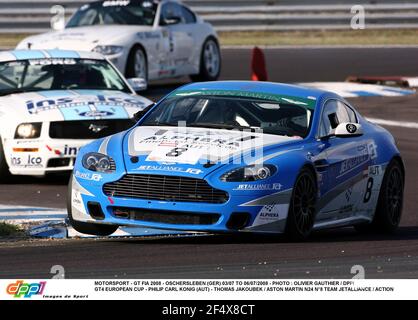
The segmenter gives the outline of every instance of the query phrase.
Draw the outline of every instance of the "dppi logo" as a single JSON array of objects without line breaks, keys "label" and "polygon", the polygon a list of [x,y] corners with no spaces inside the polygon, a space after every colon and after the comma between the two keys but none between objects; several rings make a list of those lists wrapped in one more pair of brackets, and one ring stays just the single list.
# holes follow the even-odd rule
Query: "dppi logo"
[{"label": "dppi logo", "polygon": [[14,283],[10,284],[9,284],[6,290],[8,295],[12,295],[16,298],[19,298],[23,296],[25,298],[30,298],[34,295],[42,295],[45,288],[46,282],[42,281],[38,283],[32,283],[30,284],[25,282],[21,280],[18,281]]}]

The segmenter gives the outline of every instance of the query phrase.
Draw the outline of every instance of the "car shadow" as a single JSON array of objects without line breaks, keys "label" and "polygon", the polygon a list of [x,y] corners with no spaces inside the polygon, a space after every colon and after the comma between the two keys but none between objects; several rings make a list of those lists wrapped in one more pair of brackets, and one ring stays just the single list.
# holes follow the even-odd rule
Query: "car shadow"
[{"label": "car shadow", "polygon": [[59,173],[49,174],[40,177],[32,176],[17,175],[9,177],[6,182],[1,185],[24,185],[28,184],[47,185],[68,185],[69,179],[72,172],[65,172],[63,173]]},{"label": "car shadow", "polygon": [[[208,244],[212,245],[235,244],[265,244],[296,243],[283,235],[266,235],[248,234],[214,234],[191,236],[165,236],[157,238],[152,237],[125,239],[109,239],[108,241],[130,244],[161,244],[176,245],[181,244],[186,245],[188,244],[193,245]],[[306,240],[305,243],[327,243],[350,242],[396,241],[418,240],[418,226],[402,226],[393,234],[381,234],[375,233],[363,234],[356,232],[354,228],[350,227],[335,229],[314,232],[309,239]]]}]

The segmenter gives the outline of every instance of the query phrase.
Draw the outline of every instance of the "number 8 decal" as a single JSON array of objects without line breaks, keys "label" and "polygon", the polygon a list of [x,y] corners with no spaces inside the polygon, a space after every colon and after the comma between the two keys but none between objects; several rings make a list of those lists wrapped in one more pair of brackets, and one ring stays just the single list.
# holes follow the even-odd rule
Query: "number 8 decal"
[{"label": "number 8 decal", "polygon": [[363,203],[365,203],[369,202],[370,199],[372,194],[372,190],[374,182],[374,179],[371,177],[370,177],[367,182],[365,195],[364,196]]}]

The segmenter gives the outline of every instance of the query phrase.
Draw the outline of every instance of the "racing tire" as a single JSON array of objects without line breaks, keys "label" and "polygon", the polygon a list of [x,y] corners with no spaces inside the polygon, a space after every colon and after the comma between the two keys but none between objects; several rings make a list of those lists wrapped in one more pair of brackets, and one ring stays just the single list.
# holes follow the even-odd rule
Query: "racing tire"
[{"label": "racing tire", "polygon": [[125,73],[127,78],[143,78],[148,84],[148,65],[147,56],[145,50],[139,45],[135,45],[131,50],[128,57],[126,71]]},{"label": "racing tire", "polygon": [[193,82],[207,81],[214,81],[218,79],[220,74],[221,68],[221,54],[219,45],[215,38],[209,37],[204,43],[202,47],[200,59],[200,69],[199,74],[189,76]]},{"label": "racing tire", "polygon": [[404,177],[402,165],[399,160],[393,159],[389,164],[385,172],[381,187],[374,217],[371,223],[358,225],[354,226],[357,231],[363,233],[368,233],[373,232],[390,234],[395,232],[397,229],[401,220],[403,204],[404,184]]},{"label": "racing tire", "polygon": [[67,194],[67,204],[68,218],[71,225],[75,230],[81,233],[86,234],[98,236],[108,236],[114,233],[119,227],[119,226],[100,224],[75,221],[72,216],[72,208],[71,204],[72,190],[72,181],[73,177],[71,176],[69,183]]},{"label": "racing tire", "polygon": [[286,234],[292,241],[302,241],[307,239],[311,233],[314,225],[316,214],[317,195],[318,193],[316,180],[313,172],[307,168],[304,168],[299,174],[296,180],[293,190],[290,202],[288,215],[286,225]]},{"label": "racing tire", "polygon": [[2,140],[0,136],[0,184],[9,181],[11,177],[11,174],[9,170],[9,167],[6,160],[3,147]]}]

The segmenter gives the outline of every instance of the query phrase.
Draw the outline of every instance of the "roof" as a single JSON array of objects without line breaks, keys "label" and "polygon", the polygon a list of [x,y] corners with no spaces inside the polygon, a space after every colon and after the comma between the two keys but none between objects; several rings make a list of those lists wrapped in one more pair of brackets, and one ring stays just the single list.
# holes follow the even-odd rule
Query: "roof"
[{"label": "roof", "polygon": [[67,58],[71,58],[94,59],[101,60],[105,58],[101,54],[93,52],[88,52],[68,50],[14,50],[12,51],[6,51],[0,52],[0,62],[13,61],[25,60],[32,59],[38,59],[59,58],[63,59]]},{"label": "roof", "polygon": [[214,90],[237,91],[242,91],[254,93],[260,93],[276,95],[281,95],[312,99],[313,98],[318,99],[325,94],[329,94],[329,92],[318,89],[280,83],[266,82],[242,81],[216,81],[214,82],[205,82],[188,84],[178,89],[179,91],[202,90]]}]

